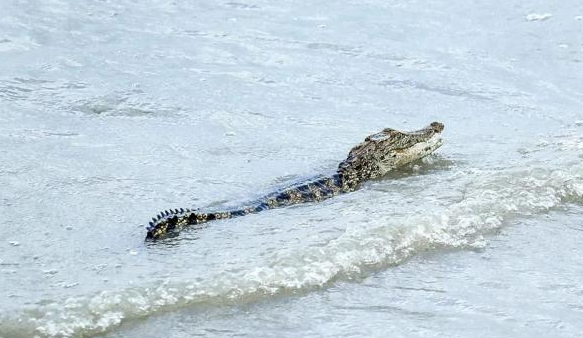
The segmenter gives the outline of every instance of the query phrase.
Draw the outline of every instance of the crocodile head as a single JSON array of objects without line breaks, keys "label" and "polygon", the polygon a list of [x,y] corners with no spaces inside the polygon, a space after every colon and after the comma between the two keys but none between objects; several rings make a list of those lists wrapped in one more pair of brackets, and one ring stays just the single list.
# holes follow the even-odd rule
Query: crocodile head
[{"label": "crocodile head", "polygon": [[437,122],[433,122],[428,126],[420,130],[409,132],[403,132],[387,128],[378,133],[369,136],[361,143],[352,148],[346,160],[339,165],[339,173],[343,174],[345,189],[350,190],[354,189],[360,182],[382,176],[389,171],[426,156],[433,152],[442,145],[441,133],[444,128],[444,124]]}]

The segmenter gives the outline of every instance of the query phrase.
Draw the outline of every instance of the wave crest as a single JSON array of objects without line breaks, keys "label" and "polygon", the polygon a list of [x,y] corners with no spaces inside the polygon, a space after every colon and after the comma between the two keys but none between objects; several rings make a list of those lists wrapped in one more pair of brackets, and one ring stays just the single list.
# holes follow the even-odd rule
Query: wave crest
[{"label": "wave crest", "polygon": [[242,271],[225,271],[204,281],[161,281],[149,287],[135,287],[119,291],[105,291],[92,296],[70,298],[62,302],[53,302],[0,317],[0,337],[85,337],[105,332],[125,321],[145,317],[156,313],[204,303],[226,303],[252,301],[263,297],[292,292],[303,292],[341,280],[358,277],[369,271],[400,263],[415,254],[436,247],[463,248],[484,245],[483,235],[513,219],[537,214],[571,203],[580,203],[583,199],[583,166],[575,165],[570,170],[526,169],[510,169],[498,172],[475,170],[461,174],[465,183],[461,199],[431,213],[381,220],[373,228],[364,228],[357,225],[351,226],[339,237],[321,246],[308,248],[302,252],[275,253],[266,265]]}]

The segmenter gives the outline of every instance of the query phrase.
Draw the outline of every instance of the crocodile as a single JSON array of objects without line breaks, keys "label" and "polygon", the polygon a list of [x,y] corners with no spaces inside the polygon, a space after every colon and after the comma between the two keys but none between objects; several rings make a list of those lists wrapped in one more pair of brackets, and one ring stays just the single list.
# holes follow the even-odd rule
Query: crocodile
[{"label": "crocodile", "polygon": [[443,123],[433,122],[425,128],[411,132],[403,132],[389,128],[384,129],[380,132],[370,135],[362,142],[353,147],[350,151],[347,158],[339,164],[337,170],[329,175],[323,175],[280,190],[236,208],[216,211],[203,211],[186,208],[164,210],[151,220],[147,229],[146,240],[155,240],[176,235],[181,230],[189,226],[216,220],[227,219],[255,213],[274,208],[309,202],[318,202],[342,193],[352,192],[360,187],[363,182],[383,176],[389,171],[426,156],[432,153],[443,144],[441,133],[444,128]]}]

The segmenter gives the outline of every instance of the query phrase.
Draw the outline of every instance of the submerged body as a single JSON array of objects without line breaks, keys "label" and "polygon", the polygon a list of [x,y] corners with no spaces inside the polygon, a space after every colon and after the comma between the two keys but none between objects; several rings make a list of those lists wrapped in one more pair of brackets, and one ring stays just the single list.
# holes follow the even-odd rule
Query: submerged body
[{"label": "submerged body", "polygon": [[238,208],[221,211],[212,211],[206,212],[198,210],[182,209],[167,210],[153,218],[149,225],[146,239],[159,239],[178,232],[187,226],[205,223],[209,221],[236,217],[258,212],[269,209],[307,202],[318,202],[345,192],[355,191],[365,181],[385,175],[389,171],[426,156],[432,153],[442,145],[441,132],[445,126],[438,122],[433,122],[427,127],[417,131],[407,133],[388,128],[378,133],[369,136],[361,143],[352,148],[346,160],[342,161],[334,174],[318,178],[292,186],[282,191],[273,193]]}]

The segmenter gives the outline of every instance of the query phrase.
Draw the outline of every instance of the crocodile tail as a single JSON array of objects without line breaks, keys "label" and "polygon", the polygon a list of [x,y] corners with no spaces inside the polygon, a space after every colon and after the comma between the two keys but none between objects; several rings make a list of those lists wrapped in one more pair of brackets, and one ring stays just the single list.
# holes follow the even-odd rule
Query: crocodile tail
[{"label": "crocodile tail", "polygon": [[146,239],[151,240],[161,239],[177,233],[186,227],[192,225],[200,224],[215,220],[225,219],[242,216],[252,213],[255,213],[268,208],[267,203],[262,203],[258,206],[256,206],[226,211],[212,212],[201,212],[183,208],[179,209],[171,209],[163,211],[151,220],[148,225]]},{"label": "crocodile tail", "polygon": [[186,226],[199,223],[199,220],[203,214],[192,211],[194,210],[181,208],[182,209],[171,209],[163,211],[154,217],[148,224],[146,239],[150,239],[154,240],[163,238],[178,232]]}]

